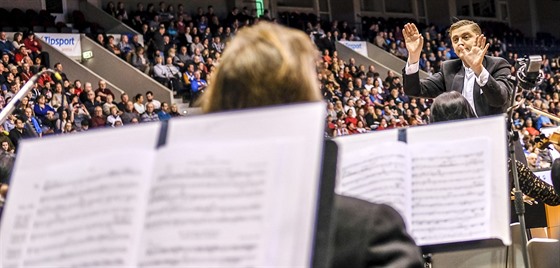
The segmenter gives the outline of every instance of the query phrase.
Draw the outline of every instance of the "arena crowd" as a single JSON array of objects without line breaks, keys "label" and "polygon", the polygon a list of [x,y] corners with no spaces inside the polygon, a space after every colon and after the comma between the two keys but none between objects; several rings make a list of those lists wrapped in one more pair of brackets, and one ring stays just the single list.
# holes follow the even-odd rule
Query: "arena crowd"
[{"label": "arena crowd", "polygon": [[[327,111],[325,136],[332,137],[429,124],[431,100],[405,95],[400,73],[377,73],[375,65],[358,65],[353,58],[345,59],[339,57],[335,47],[335,41],[368,41],[405,60],[407,55],[401,27],[410,19],[367,19],[362,26],[362,32],[343,21],[322,21],[314,17],[287,22],[284,15],[274,19],[267,10],[258,18],[254,10],[234,8],[222,17],[215,14],[213,6],[190,9],[184,5],[169,5],[162,1],[158,5],[138,3],[135,8],[125,6],[123,2],[107,4],[105,11],[138,31],[144,40],[142,44],[138,35],[121,35],[120,41],[105,32],[94,32],[91,37],[110,51],[170,89],[193,106],[211,81],[213,72],[220,63],[220,58],[228,43],[240,29],[257,23],[263,20],[286,24],[306,32],[316,44],[322,56],[317,62],[317,76],[326,104]],[[118,93],[108,88],[106,81],[81,81],[79,77],[67,77],[60,62],[50,66],[49,58],[38,43],[33,41],[34,32],[16,33],[11,37],[4,32],[0,34],[1,63],[0,68],[0,108],[4,107],[31,77],[45,68],[53,68],[62,78],[49,74],[42,75],[27,96],[23,98],[1,128],[0,142],[2,146],[1,157],[2,166],[9,167],[14,161],[20,139],[39,138],[50,135],[63,135],[86,131],[90,129],[119,127],[137,123],[165,120],[181,115],[176,104],[162,103],[154,99],[151,91],[133,96]],[[535,145],[542,128],[558,125],[546,117],[531,113],[526,107],[530,106],[549,113],[560,116],[560,80],[559,55],[551,55],[542,50],[543,62],[541,68],[545,81],[533,91],[525,95],[524,102],[515,112],[515,127],[521,135],[526,155],[535,160],[532,168],[549,167],[552,159],[547,149],[541,150]],[[419,66],[429,74],[438,72],[443,61],[457,57],[452,49],[446,29],[433,25],[419,25],[425,42]],[[511,72],[515,74],[515,61],[522,56],[516,51],[523,39],[519,32],[504,25],[481,23],[490,44],[489,54],[505,58],[513,66]],[[1,183],[8,184],[9,168],[4,168]],[[497,31],[497,27],[505,28]]]}]

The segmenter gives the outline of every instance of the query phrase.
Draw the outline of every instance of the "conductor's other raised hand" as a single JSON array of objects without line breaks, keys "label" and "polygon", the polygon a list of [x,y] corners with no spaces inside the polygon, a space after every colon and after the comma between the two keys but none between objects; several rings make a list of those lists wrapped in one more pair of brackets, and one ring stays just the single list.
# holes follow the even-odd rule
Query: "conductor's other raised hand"
[{"label": "conductor's other raised hand", "polygon": [[424,41],[423,37],[419,32],[415,24],[411,23],[406,23],[403,28],[403,36],[405,40],[407,51],[408,49],[408,63],[413,64],[418,62],[420,58],[423,46]]},{"label": "conductor's other raised hand", "polygon": [[476,37],[475,44],[469,49],[471,50],[466,49],[458,54],[459,56],[467,66],[471,66],[470,67],[478,77],[482,71],[483,67],[483,61],[489,47],[489,45],[486,41],[486,37],[483,35],[478,35]]}]

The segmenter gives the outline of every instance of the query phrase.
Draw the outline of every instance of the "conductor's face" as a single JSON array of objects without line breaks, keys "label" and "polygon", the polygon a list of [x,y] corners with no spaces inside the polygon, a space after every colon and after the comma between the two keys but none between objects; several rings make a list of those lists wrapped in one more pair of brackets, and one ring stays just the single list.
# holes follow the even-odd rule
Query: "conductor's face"
[{"label": "conductor's face", "polygon": [[476,36],[478,35],[474,30],[472,25],[466,25],[456,29],[451,32],[451,37],[452,45],[454,50],[458,55],[464,50],[469,51],[475,45],[476,41]]}]

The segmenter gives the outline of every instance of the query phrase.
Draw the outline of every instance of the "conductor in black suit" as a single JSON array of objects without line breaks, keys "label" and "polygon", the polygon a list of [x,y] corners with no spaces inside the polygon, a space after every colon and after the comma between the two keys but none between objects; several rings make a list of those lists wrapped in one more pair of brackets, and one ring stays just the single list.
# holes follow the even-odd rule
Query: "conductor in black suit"
[{"label": "conductor in black suit", "polygon": [[482,33],[480,28],[475,22],[468,20],[460,20],[450,26],[449,33],[453,48],[459,59],[444,61],[441,71],[425,79],[419,79],[419,61],[424,41],[416,26],[410,22],[403,27],[403,34],[409,54],[406,66],[403,71],[404,88],[406,95],[433,98],[444,92],[457,91],[466,98],[478,117],[502,113],[507,109],[508,101],[513,91],[513,85],[508,81],[508,77],[511,73],[511,66],[504,58],[485,56],[489,46],[486,42],[486,38]]}]

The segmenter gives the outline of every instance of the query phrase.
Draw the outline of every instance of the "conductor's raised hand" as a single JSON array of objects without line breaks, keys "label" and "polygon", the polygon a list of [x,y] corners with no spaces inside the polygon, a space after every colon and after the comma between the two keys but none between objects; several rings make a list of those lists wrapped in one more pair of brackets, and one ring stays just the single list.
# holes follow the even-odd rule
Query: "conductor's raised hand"
[{"label": "conductor's raised hand", "polygon": [[417,63],[419,61],[423,46],[424,41],[423,37],[419,32],[415,24],[411,23],[406,23],[403,28],[403,36],[405,40],[407,51],[408,49],[408,63],[411,64]]},{"label": "conductor's raised hand", "polygon": [[472,69],[477,76],[482,72],[483,68],[483,61],[489,47],[489,45],[486,41],[486,37],[482,34],[477,36],[476,37],[475,43],[469,50],[465,49],[459,52],[458,55],[464,63]]}]

